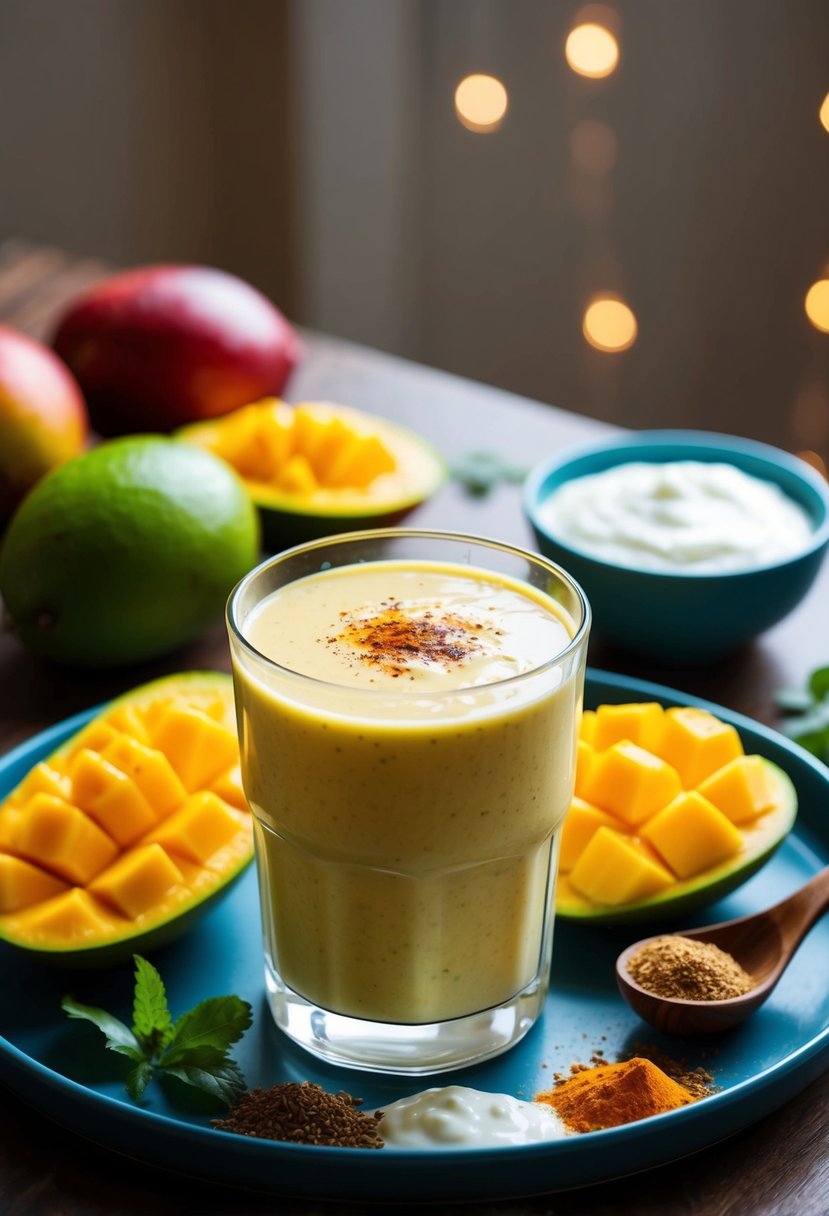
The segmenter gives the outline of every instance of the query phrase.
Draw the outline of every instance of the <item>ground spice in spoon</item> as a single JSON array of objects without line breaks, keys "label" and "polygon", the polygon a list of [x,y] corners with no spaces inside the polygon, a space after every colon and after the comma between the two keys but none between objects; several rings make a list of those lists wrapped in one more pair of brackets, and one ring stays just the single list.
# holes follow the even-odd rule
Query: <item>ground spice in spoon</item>
[{"label": "ground spice in spoon", "polygon": [[628,961],[627,970],[633,980],[642,988],[658,996],[670,998],[700,1001],[726,1000],[743,995],[755,987],[755,980],[732,956],[712,943],[677,935],[665,935],[646,943]]}]

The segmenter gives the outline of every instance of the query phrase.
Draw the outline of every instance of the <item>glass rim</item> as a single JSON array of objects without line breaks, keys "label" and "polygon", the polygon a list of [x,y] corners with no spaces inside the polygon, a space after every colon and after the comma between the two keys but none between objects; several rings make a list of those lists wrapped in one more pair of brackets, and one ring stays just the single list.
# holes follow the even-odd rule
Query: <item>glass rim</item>
[{"label": "glass rim", "polygon": [[[541,554],[511,543],[477,534],[435,529],[389,528],[339,533],[295,545],[264,559],[244,575],[233,588],[228,597],[225,616],[230,635],[246,653],[282,675],[322,689],[347,689],[362,698],[387,698],[391,696],[407,700],[442,699],[468,694],[472,689],[497,688],[527,680],[563,663],[585,643],[591,624],[591,609],[586,595],[577,580],[558,564]],[[356,688],[296,671],[262,653],[244,636],[236,618],[235,606],[246,588],[267,570],[301,554],[333,545],[387,539],[425,539],[466,542],[498,551],[526,560],[556,576],[573,592],[581,609],[581,620],[568,644],[551,658],[524,672],[494,681],[487,685],[471,685],[448,689],[412,690]]]}]

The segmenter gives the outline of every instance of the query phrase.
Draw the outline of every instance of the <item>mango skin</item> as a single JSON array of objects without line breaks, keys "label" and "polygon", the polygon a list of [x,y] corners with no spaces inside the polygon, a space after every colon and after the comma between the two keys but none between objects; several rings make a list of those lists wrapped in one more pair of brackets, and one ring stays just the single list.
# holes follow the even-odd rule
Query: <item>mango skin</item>
[{"label": "mango skin", "polygon": [[70,372],[46,346],[7,326],[0,325],[0,529],[11,516],[24,496],[46,473],[84,450],[88,435],[88,414],[81,391]]},{"label": "mango skin", "polygon": [[234,275],[206,266],[162,264],[132,270],[107,278],[73,301],[59,322],[52,345],[81,385],[95,431],[106,437],[135,432],[168,431],[193,421],[220,416],[262,396],[280,393],[304,351],[299,336],[280,311],[258,290]]}]

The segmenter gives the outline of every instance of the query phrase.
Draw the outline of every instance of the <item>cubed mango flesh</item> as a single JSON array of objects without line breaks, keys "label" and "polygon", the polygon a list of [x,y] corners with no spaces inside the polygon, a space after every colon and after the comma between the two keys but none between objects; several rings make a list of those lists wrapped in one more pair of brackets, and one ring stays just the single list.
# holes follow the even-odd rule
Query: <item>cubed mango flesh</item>
[{"label": "cubed mango flesh", "polygon": [[[710,870],[715,876],[750,855],[762,831],[763,816],[783,811],[782,792],[771,767],[759,756],[745,756],[738,731],[709,712],[692,706],[664,710],[655,702],[599,706],[582,714],[578,736],[574,798],[562,831],[559,864],[562,881],[558,890],[559,906],[580,917],[585,903],[636,902],[663,889],[666,873],[673,885],[695,884]],[[614,864],[623,870],[613,882],[608,874]],[[625,888],[633,893],[622,899],[618,893]],[[590,877],[590,866],[597,865],[598,875]]]},{"label": "cubed mango flesh", "polygon": [[559,869],[563,872],[567,872],[573,867],[586,846],[599,827],[606,826],[624,832],[626,827],[617,818],[575,796],[572,801],[561,832],[559,859]]},{"label": "cubed mango flesh", "polygon": [[330,433],[330,417],[316,411],[307,404],[301,403],[294,407],[293,414],[293,425],[295,450],[307,458],[308,462],[313,465],[318,452],[325,444],[326,438]]},{"label": "cubed mango flesh", "polygon": [[104,941],[130,923],[109,909],[85,889],[74,887],[59,895],[4,918],[4,928],[34,945],[41,941],[50,944],[58,941],[65,945]]},{"label": "cubed mango flesh", "polygon": [[249,809],[243,788],[240,765],[236,765],[212,784],[211,788],[223,801],[240,810],[245,811]]},{"label": "cubed mango flesh", "polygon": [[158,816],[150,803],[132,779],[100,754],[84,748],[73,760],[70,770],[73,803],[93,819],[122,848],[131,844],[157,823]]},{"label": "cubed mango flesh", "polygon": [[221,419],[221,425],[216,423],[193,432],[192,441],[212,451],[234,467],[243,477],[266,480],[270,474],[269,464],[263,458],[263,450],[256,441],[261,427],[261,403],[254,403],[234,410]]},{"label": "cubed mango flesh", "polygon": [[83,749],[100,752],[106,745],[110,741],[118,736],[120,732],[101,718],[96,718],[75,737],[68,748],[65,758],[65,763],[71,762],[75,755]]},{"label": "cubed mango flesh", "polygon": [[206,788],[222,774],[238,762],[238,743],[236,734],[199,709],[170,704],[158,717],[152,728],[152,745],[164,753],[179,776],[188,792]]},{"label": "cubed mango flesh", "polygon": [[640,828],[640,835],[654,847],[660,856],[680,879],[686,879],[713,867],[738,853],[744,842],[741,833],[725,815],[697,791],[684,791],[661,811]]},{"label": "cubed mango flesh", "polygon": [[[114,704],[44,762],[35,766],[0,807],[0,937],[35,950],[82,951],[156,929],[215,893],[252,858],[252,820],[242,789],[230,683],[227,677],[171,677],[172,694],[164,692],[164,681],[148,686],[134,702]],[[169,820],[175,848],[168,850],[151,835]]]},{"label": "cubed mango flesh", "polygon": [[577,739],[577,746],[574,793],[581,798],[588,779],[596,754],[592,746],[581,739]]},{"label": "cubed mango flesh", "polygon": [[353,433],[340,418],[335,417],[320,426],[313,451],[305,451],[319,485],[330,484],[329,480],[332,467],[336,465],[344,448],[352,441]]},{"label": "cubed mango flesh", "polygon": [[273,484],[279,489],[289,494],[294,494],[300,496],[310,496],[317,489],[318,483],[311,464],[307,457],[301,453],[295,453],[278,472],[273,479]]},{"label": "cubed mango flesh", "polygon": [[208,863],[212,857],[235,838],[246,821],[241,813],[210,791],[202,791],[191,796],[180,809],[167,819],[145,839],[149,842],[158,842],[166,851],[202,865]]},{"label": "cubed mango flesh", "polygon": [[116,857],[119,851],[117,844],[103,830],[78,808],[58,798],[44,794],[37,794],[21,808],[21,816],[15,840],[15,853],[73,883],[85,886]]},{"label": "cubed mango flesh", "polygon": [[721,721],[709,712],[692,707],[670,708],[665,713],[659,754],[679,773],[684,788],[691,789],[733,759],[744,754],[739,734],[733,726]]},{"label": "cubed mango flesh", "polygon": [[595,736],[596,710],[583,710],[581,716],[579,728],[579,738],[592,746],[594,742]]},{"label": "cubed mango flesh", "polygon": [[248,461],[255,462],[256,470],[248,475],[258,480],[271,481],[295,452],[295,437],[292,413],[284,408],[275,410],[268,409],[258,410],[256,427],[253,433],[248,451]]},{"label": "cubed mango flesh", "polygon": [[27,801],[36,793],[45,793],[67,800],[71,797],[71,781],[66,774],[57,770],[44,761],[34,767],[13,793],[9,800],[11,805],[18,805]]},{"label": "cubed mango flesh", "polygon": [[597,751],[605,750],[617,742],[627,740],[655,754],[660,754],[660,740],[663,722],[664,711],[660,703],[648,702],[613,705],[600,705],[596,711],[592,743]]},{"label": "cubed mango flesh", "polygon": [[16,912],[24,908],[52,897],[67,889],[68,884],[44,870],[22,859],[8,854],[0,853],[0,913]]},{"label": "cubed mango flesh", "polygon": [[368,485],[381,474],[394,471],[396,464],[394,458],[378,436],[353,436],[339,453],[336,460],[332,463],[325,483],[333,488],[351,486],[362,488]]},{"label": "cubed mango flesh", "polygon": [[150,747],[126,735],[121,735],[108,743],[101,753],[101,758],[129,777],[153,809],[157,818],[163,818],[185,800],[187,792],[181,780],[162,751]]},{"label": "cubed mango flesh", "polygon": [[574,889],[594,903],[613,907],[645,899],[670,887],[676,879],[648,849],[631,837],[622,834],[606,826],[601,826],[594,833],[569,875],[569,880]]},{"label": "cubed mango flesh", "polygon": [[16,842],[20,825],[23,815],[19,806],[10,802],[6,802],[0,811],[0,850],[11,853],[16,853]]},{"label": "cubed mango flesh", "polygon": [[183,875],[173,860],[158,843],[152,843],[129,851],[99,875],[89,886],[90,891],[113,906],[119,912],[130,919],[136,919],[156,906],[183,882]]},{"label": "cubed mango flesh", "polygon": [[738,756],[708,777],[696,788],[733,822],[738,824],[751,820],[773,808],[775,804],[774,793],[765,765],[759,756]]},{"label": "cubed mango flesh", "polygon": [[614,744],[604,752],[598,752],[584,782],[582,795],[586,801],[615,815],[629,825],[635,826],[643,822],[663,807],[680,792],[681,784],[679,776],[674,768],[659,757],[628,741],[623,741]]},{"label": "cubed mango flesh", "polygon": [[142,714],[133,706],[123,705],[118,706],[107,714],[105,720],[106,724],[111,726],[120,733],[126,733],[130,737],[146,744],[150,740]]},{"label": "cubed mango flesh", "polygon": [[363,417],[358,421],[356,412],[324,403],[301,403],[292,407],[277,399],[269,398],[237,410],[217,424],[193,429],[192,441],[215,452],[249,481],[272,487],[294,496],[312,495],[319,489],[363,489],[382,473],[395,471],[398,462],[380,436],[370,432]]}]

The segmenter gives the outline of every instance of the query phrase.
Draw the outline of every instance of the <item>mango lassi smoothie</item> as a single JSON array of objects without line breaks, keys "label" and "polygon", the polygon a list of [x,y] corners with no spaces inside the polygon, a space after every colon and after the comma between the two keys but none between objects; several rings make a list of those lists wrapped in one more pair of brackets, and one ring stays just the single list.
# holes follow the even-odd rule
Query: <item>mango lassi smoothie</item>
[{"label": "mango lassi smoothie", "polygon": [[244,782],[255,820],[267,969],[274,984],[335,1015],[400,1026],[445,1023],[500,1006],[534,983],[546,984],[558,829],[570,802],[584,662],[556,660],[572,648],[579,624],[555,598],[517,578],[453,562],[390,559],[334,566],[279,585],[250,608],[233,649]]}]

